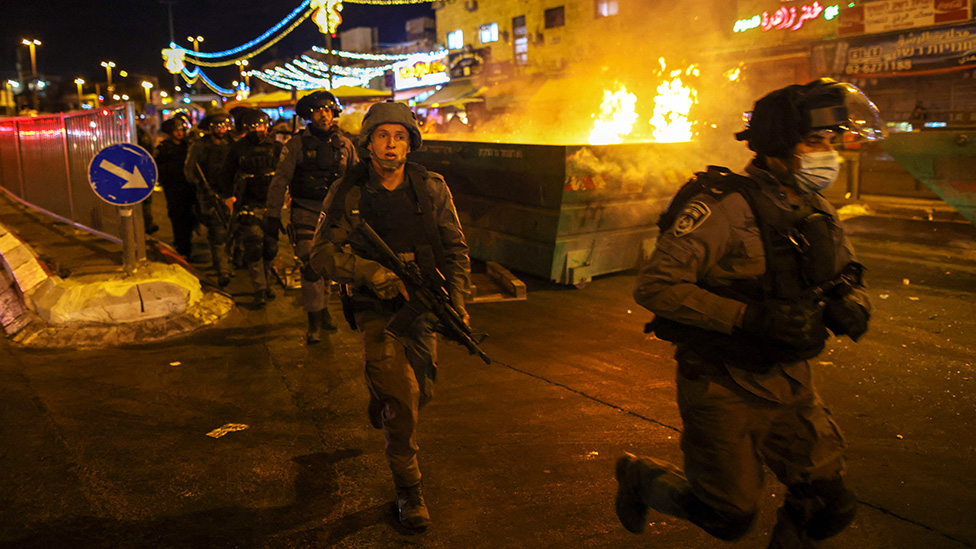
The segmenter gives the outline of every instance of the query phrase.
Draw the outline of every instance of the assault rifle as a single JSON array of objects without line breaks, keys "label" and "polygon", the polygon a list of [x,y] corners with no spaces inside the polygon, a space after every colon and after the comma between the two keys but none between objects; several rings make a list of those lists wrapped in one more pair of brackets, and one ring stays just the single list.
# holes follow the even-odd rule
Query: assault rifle
[{"label": "assault rifle", "polygon": [[205,175],[199,163],[195,164],[195,165],[198,172],[210,199],[214,202],[213,206],[215,214],[220,224],[224,227],[229,227],[230,221],[228,218],[228,212],[224,210],[224,206],[221,202],[219,196],[210,184]]},{"label": "assault rifle", "polygon": [[410,297],[406,306],[417,312],[423,310],[432,312],[439,321],[438,331],[449,339],[466,347],[470,353],[477,355],[488,365],[492,360],[477,346],[485,338],[486,334],[475,335],[462,319],[443,285],[443,275],[439,276],[440,280],[433,284],[426,281],[416,263],[402,261],[389,247],[367,222],[361,221],[358,228],[370,245],[378,251],[382,257],[381,263],[392,270],[404,284]]}]

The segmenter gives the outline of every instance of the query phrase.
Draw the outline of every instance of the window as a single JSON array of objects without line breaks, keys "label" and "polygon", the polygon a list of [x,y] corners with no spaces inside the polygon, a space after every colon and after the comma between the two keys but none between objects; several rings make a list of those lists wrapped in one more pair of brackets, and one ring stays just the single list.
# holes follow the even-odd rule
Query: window
[{"label": "window", "polygon": [[514,58],[517,66],[527,66],[528,56],[528,39],[525,15],[513,18],[512,22],[513,42]]},{"label": "window", "polygon": [[618,14],[618,0],[595,0],[596,18],[601,18],[613,16]]},{"label": "window", "polygon": [[463,34],[462,30],[459,29],[452,32],[448,33],[447,37],[447,41],[448,49],[462,49],[464,42]]},{"label": "window", "polygon": [[497,22],[479,26],[479,33],[481,44],[495,42],[498,40],[498,26]]},{"label": "window", "polygon": [[558,7],[545,10],[544,15],[544,24],[546,29],[561,27],[565,25],[564,10],[563,5]]}]

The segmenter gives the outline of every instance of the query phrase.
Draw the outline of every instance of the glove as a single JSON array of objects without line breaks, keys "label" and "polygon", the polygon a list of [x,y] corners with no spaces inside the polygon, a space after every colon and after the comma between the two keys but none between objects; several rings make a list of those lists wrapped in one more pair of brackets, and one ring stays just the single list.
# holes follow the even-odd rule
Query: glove
[{"label": "glove", "polygon": [[394,298],[401,294],[406,296],[407,294],[404,284],[392,271],[384,267],[380,267],[371,274],[367,281],[367,287],[378,297],[385,300]]},{"label": "glove", "polygon": [[277,237],[280,232],[284,232],[284,230],[280,217],[271,216],[267,216],[264,222],[264,227],[263,227],[265,234],[272,236]]},{"label": "glove", "polygon": [[742,326],[744,330],[758,336],[775,341],[795,349],[808,349],[823,343],[827,336],[823,318],[823,308],[819,302],[811,300],[798,301],[769,300],[748,305],[743,316]]},{"label": "glove", "polygon": [[824,312],[824,325],[837,336],[846,335],[856,342],[867,330],[870,315],[864,307],[852,299],[848,298],[832,299],[827,302]]}]

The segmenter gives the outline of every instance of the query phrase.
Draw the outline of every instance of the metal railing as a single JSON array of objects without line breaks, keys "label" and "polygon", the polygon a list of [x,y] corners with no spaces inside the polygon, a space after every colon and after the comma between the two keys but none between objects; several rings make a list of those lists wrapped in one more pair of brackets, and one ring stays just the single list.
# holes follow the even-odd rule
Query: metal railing
[{"label": "metal railing", "polygon": [[[20,202],[67,223],[115,242],[122,243],[122,223],[119,208],[103,201],[94,192],[89,181],[88,171],[91,160],[104,147],[119,143],[136,143],[135,113],[132,102],[93,110],[31,117],[0,118],[0,187]],[[142,224],[140,208],[133,208],[139,233],[135,239],[142,243]]]}]

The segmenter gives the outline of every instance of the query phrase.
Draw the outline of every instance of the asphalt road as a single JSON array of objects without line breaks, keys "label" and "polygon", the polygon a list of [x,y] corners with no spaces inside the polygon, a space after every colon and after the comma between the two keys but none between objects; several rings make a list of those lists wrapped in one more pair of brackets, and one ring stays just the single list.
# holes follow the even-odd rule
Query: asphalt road
[{"label": "asphalt road", "polygon": [[[496,362],[487,366],[453,344],[442,344],[437,395],[420,417],[421,466],[433,525],[421,534],[397,526],[381,434],[368,426],[358,338],[345,326],[316,346],[306,347],[297,290],[281,296],[262,312],[240,307],[222,324],[187,338],[153,346],[81,351],[27,351],[0,341],[0,547],[633,547],[764,547],[784,488],[769,476],[760,518],[751,534],[735,545],[712,540],[688,524],[652,513],[648,533],[636,537],[619,526],[613,511],[613,462],[624,450],[678,461],[681,424],[674,398],[674,368],[669,345],[640,333],[650,315],[631,300],[633,272],[599,278],[580,291],[530,279],[527,301],[472,305],[474,327],[492,334],[483,347]],[[875,311],[870,331],[858,344],[833,339],[815,367],[821,394],[849,442],[849,483],[863,504],[854,525],[824,546],[839,548],[976,548],[976,248],[968,231],[943,233],[928,224],[854,220],[855,244],[867,269]],[[240,270],[230,288],[244,305],[250,301],[245,272]],[[228,423],[248,426],[218,438],[206,435]]]}]

